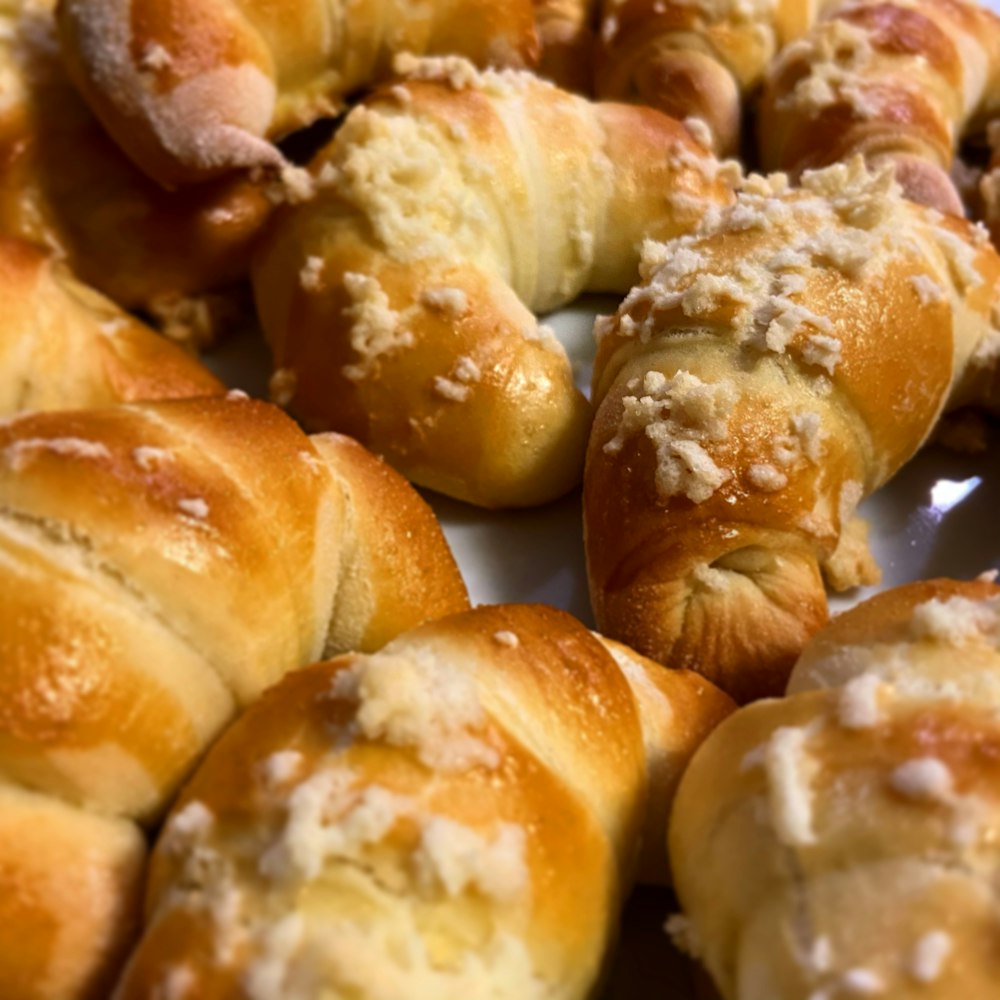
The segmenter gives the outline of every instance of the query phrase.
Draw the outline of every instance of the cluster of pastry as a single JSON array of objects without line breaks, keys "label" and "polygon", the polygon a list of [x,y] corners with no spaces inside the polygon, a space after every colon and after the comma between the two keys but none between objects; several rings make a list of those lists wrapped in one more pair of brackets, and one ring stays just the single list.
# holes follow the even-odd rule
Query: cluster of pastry
[{"label": "cluster of pastry", "polygon": [[[826,585],[843,590],[878,579],[856,506],[912,457],[948,409],[1000,406],[1000,207],[1000,129],[1000,18],[966,0],[510,0],[347,3],[340,0],[0,0],[0,541],[0,918],[0,996],[14,1000],[442,1000],[583,1000],[601,983],[623,898],[636,879],[674,883],[687,916],[673,921],[727,1000],[837,1000],[842,996],[989,996],[997,969],[993,802],[1000,591],[991,581],[914,585],[869,603],[827,627]],[[408,481],[486,508],[539,505],[583,484],[588,577],[599,636],[556,610],[517,605],[469,610],[466,589],[433,514]],[[227,390],[190,352],[247,318],[251,303],[273,354],[272,403]],[[538,317],[588,292],[617,294],[620,308],[597,321],[592,399],[578,393],[565,349]],[[765,177],[730,160],[752,102]],[[984,137],[982,170],[950,171],[961,137]]]}]

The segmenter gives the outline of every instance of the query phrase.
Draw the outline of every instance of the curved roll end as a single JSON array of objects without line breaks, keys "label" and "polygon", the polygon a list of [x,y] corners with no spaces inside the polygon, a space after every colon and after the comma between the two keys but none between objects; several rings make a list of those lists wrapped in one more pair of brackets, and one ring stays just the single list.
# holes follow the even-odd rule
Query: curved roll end
[{"label": "curved roll end", "polygon": [[871,168],[876,169],[887,160],[895,165],[895,176],[905,196],[912,201],[952,215],[964,216],[964,207],[961,198],[948,172],[935,163],[915,154],[891,154],[883,157],[875,156],[870,159]]},{"label": "curved roll end", "polygon": [[404,479],[352,439],[329,432],[311,437],[312,443],[328,465],[353,512],[350,519],[353,536],[348,565],[343,572],[327,639],[326,653],[352,648],[364,650],[378,649],[395,636],[426,621],[469,609],[466,587],[442,531],[430,507]]},{"label": "curved roll end", "polygon": [[826,621],[828,613],[825,592],[814,553],[781,550],[752,544],[708,562],[686,559],[659,560],[621,585],[606,583],[602,588],[591,574],[591,590],[598,627],[661,663],[696,670],[741,703],[782,693],[792,666],[809,638]]},{"label": "curved roll end", "polygon": [[[145,172],[167,188],[207,180],[240,167],[280,167],[284,161],[277,149],[265,139],[277,106],[272,60],[260,37],[228,4],[176,3],[160,7],[140,0],[66,0],[58,9],[60,33],[68,71],[88,103],[123,150]],[[191,23],[199,26],[196,44],[189,36]]]},{"label": "curved roll end", "polygon": [[741,100],[738,84],[732,75],[718,60],[702,52],[666,48],[654,51],[634,69],[631,80],[631,90],[636,100],[659,110],[678,120],[694,118],[703,121],[710,129],[713,151],[720,156],[735,154],[740,144]]},{"label": "curved roll end", "polygon": [[8,931],[0,936],[0,980],[4,985],[4,995],[24,1000],[98,1000],[109,995],[118,969],[137,929],[146,850],[140,830],[127,820],[97,816],[39,795],[9,787],[0,792],[0,918]]}]

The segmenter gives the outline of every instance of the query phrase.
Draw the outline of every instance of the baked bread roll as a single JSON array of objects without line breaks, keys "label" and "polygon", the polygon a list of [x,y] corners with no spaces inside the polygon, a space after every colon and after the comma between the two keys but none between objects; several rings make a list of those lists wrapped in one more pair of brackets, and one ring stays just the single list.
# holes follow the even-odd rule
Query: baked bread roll
[{"label": "baked bread roll", "polygon": [[576,388],[564,350],[532,314],[563,306],[585,291],[624,291],[635,279],[643,236],[668,237],[691,229],[708,206],[729,201],[732,187],[716,161],[677,123],[648,109],[590,104],[526,73],[478,73],[464,60],[429,60],[406,66],[417,77],[379,92],[353,112],[309,167],[319,189],[312,200],[277,212],[254,263],[253,278],[260,316],[278,368],[273,395],[310,428],[334,428],[362,440],[415,482],[486,507],[526,506],[559,497],[578,482],[591,409]]},{"label": "baked bread roll", "polygon": [[861,152],[872,164],[890,161],[896,164],[897,177],[909,197],[944,211],[962,214],[962,202],[948,173],[961,135],[981,130],[986,120],[1000,113],[1000,18],[990,10],[965,0],[840,0],[805,37],[784,49],[769,71],[757,122],[763,167],[793,171],[823,166]]},{"label": "baked bread roll", "polygon": [[0,411],[1,416],[21,411],[97,407],[123,402],[222,394],[224,386],[193,357],[73,278],[65,265],[34,245],[0,236]]},{"label": "baked bread roll", "polygon": [[1000,260],[983,230],[904,200],[888,166],[870,174],[858,159],[803,176],[801,190],[790,190],[785,175],[748,178],[734,206],[708,215],[698,234],[646,248],[643,283],[629,294],[615,316],[599,323],[593,399],[597,409],[585,476],[584,513],[591,596],[599,629],[662,662],[699,669],[740,701],[780,692],[805,641],[828,617],[821,571],[840,589],[878,578],[859,525],[851,519],[859,501],[882,484],[920,447],[944,409],[977,403],[996,408],[999,401],[997,317]]},{"label": "baked bread roll", "polygon": [[66,0],[58,7],[63,46],[71,76],[112,136],[147,174],[167,186],[205,180],[239,167],[281,168],[285,163],[272,140],[341,110],[343,98],[388,75],[395,53],[463,55],[481,65],[526,66],[538,58],[532,0],[437,0],[417,5],[381,0],[360,5],[338,0],[310,0],[290,6],[255,0]]},{"label": "baked bread roll", "polygon": [[136,169],[106,134],[65,76],[58,48],[52,0],[21,0],[0,8],[0,73],[5,97],[0,112],[0,232],[46,246],[67,259],[76,275],[126,308],[142,308],[158,316],[187,309],[187,319],[171,323],[171,331],[204,344],[231,321],[234,305],[226,296],[231,286],[246,278],[253,239],[272,207],[262,184],[237,176],[171,195]]},{"label": "baked bread roll", "polygon": [[[684,707],[665,743],[677,745],[677,728],[702,727],[681,751],[685,760],[710,727],[729,711],[728,699],[689,672],[675,677],[681,700],[667,702],[659,677],[665,669],[618,648],[615,657],[576,621],[553,609],[525,605],[482,608],[413,630],[373,656],[348,655],[292,674],[265,695],[219,741],[178,800],[154,854],[147,898],[148,926],[116,993],[117,1000],[153,997],[158,990],[207,999],[235,996],[439,999],[443,997],[578,998],[590,997],[601,972],[623,897],[634,874],[650,783],[642,722]],[[663,856],[663,815],[649,832]],[[656,744],[661,730],[654,725],[647,735]]]},{"label": "baked bread roll", "polygon": [[998,853],[996,839],[1000,689],[1000,588],[985,581],[967,583],[939,580],[891,590],[840,616],[808,646],[792,677],[787,698],[747,706],[725,721],[696,754],[681,783],[673,814],[669,841],[678,894],[687,916],[686,938],[695,945],[725,1000],[794,1000],[859,996],[920,1000],[992,997],[1000,980],[1000,955],[996,949]]},{"label": "baked bread roll", "polygon": [[426,618],[468,607],[463,584],[431,511],[403,481],[355,443],[331,434],[310,439],[273,406],[235,396],[25,416],[0,423],[0,774],[0,913],[15,930],[0,946],[0,993],[19,1000],[105,1000],[135,925],[145,847],[140,828],[157,820],[180,784],[224,724],[285,672],[341,648],[374,648]]},{"label": "baked bread roll", "polygon": [[678,119],[698,118],[707,126],[712,146],[721,156],[738,152],[744,100],[755,90],[778,49],[809,26],[823,0],[785,0],[775,3],[759,0],[743,3],[728,0],[603,0],[596,64],[596,91],[601,98],[633,101],[655,107]]}]

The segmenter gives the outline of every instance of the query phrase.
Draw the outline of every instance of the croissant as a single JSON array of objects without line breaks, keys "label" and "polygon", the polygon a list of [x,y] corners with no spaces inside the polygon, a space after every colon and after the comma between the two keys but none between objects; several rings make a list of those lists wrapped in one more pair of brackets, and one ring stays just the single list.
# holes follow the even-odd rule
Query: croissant
[{"label": "croissant", "polygon": [[[226,732],[178,800],[153,856],[147,900],[148,926],[116,993],[117,1000],[143,999],[174,988],[180,997],[405,997],[411,1000],[468,997],[565,1000],[588,997],[601,971],[624,892],[632,879],[643,825],[663,856],[664,814],[646,812],[649,782],[674,777],[702,737],[731,709],[728,699],[694,674],[672,673],[617,646],[612,652],[567,614],[540,606],[513,605],[479,609],[415,629],[372,656],[348,655],[287,676]],[[673,756],[666,771],[649,773],[644,737]]]},{"label": "croissant", "polygon": [[673,920],[706,964],[724,1000],[793,1000],[882,995],[896,1000],[994,997],[1000,969],[996,945],[996,880],[1000,864],[996,842],[1000,600],[1000,586],[939,580],[886,592],[838,618],[810,643],[792,675],[788,697],[745,707],[725,721],[695,755],[677,794],[670,831],[670,852],[685,920]]},{"label": "croissant", "polygon": [[314,199],[277,212],[253,265],[253,279],[259,312],[278,369],[273,394],[309,427],[338,429],[365,442],[417,483],[484,506],[525,506],[556,498],[578,483],[591,409],[576,388],[564,350],[532,314],[565,305],[584,291],[625,291],[636,278],[639,245],[646,234],[664,237],[692,229],[707,206],[731,199],[731,184],[717,162],[677,123],[648,109],[590,104],[528,74],[477,72],[465,61],[432,59],[406,67],[416,78],[379,92],[353,112],[310,168],[318,189]]},{"label": "croissant", "polygon": [[130,401],[222,394],[224,386],[199,362],[88,287],[74,279],[64,264],[36,246],[0,236],[0,380],[0,416],[20,411],[95,407]]},{"label": "croissant", "polygon": [[0,935],[0,994],[13,1000],[106,1000],[134,930],[146,847],[139,827],[154,823],[204,750],[234,714],[287,671],[340,648],[374,648],[424,619],[468,607],[463,584],[432,513],[407,484],[355,443],[332,434],[309,438],[276,408],[235,394],[220,398],[25,415],[0,423],[0,874],[0,914],[16,932]]},{"label": "croissant", "polygon": [[57,45],[53,0],[28,0],[0,10],[0,74],[5,82],[4,106],[0,113],[0,232],[44,245],[66,258],[77,276],[128,309],[139,308],[158,314],[193,298],[191,309],[207,318],[186,328],[204,342],[223,324],[221,293],[247,276],[253,239],[272,208],[263,185],[239,176],[170,194],[139,171],[109,138],[65,76]]},{"label": "croissant", "polygon": [[779,691],[806,640],[828,617],[820,566],[830,569],[831,584],[844,587],[878,578],[853,513],[859,501],[887,480],[920,447],[945,407],[1000,404],[997,321],[1000,261],[983,230],[904,200],[888,166],[870,174],[860,158],[803,176],[801,190],[790,190],[785,176],[749,177],[734,206],[709,214],[698,234],[647,247],[643,283],[629,293],[616,315],[599,323],[593,398],[597,409],[585,476],[584,513],[590,590],[598,628],[662,662],[699,669],[740,701]]},{"label": "croissant", "polygon": [[678,119],[697,118],[707,126],[710,145],[722,156],[739,151],[743,102],[755,90],[778,49],[806,28],[822,2],[734,3],[711,0],[603,0],[595,73],[596,91],[603,99],[632,100],[655,107]]},{"label": "croissant", "polygon": [[784,49],[768,73],[758,118],[761,160],[765,168],[795,171],[821,166],[861,153],[874,165],[888,160],[896,164],[897,177],[909,197],[944,211],[962,214],[962,202],[949,174],[957,143],[963,134],[979,131],[987,119],[1000,113],[1000,18],[990,10],[962,0],[861,0],[842,0],[803,38]]},{"label": "croissant", "polygon": [[527,66],[538,58],[532,0],[438,0],[416,5],[379,0],[359,6],[342,0],[311,0],[290,6],[255,0],[142,0],[63,0],[58,11],[64,52],[70,74],[111,135],[145,172],[166,186],[205,180],[239,167],[283,167],[284,159],[269,141],[341,110],[343,98],[389,74],[394,53],[462,55],[482,65]]}]

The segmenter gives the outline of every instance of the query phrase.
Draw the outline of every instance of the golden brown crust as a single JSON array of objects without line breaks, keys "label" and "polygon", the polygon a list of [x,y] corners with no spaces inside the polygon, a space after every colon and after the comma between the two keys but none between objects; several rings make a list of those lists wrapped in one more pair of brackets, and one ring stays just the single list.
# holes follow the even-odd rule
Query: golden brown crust
[{"label": "golden brown crust", "polygon": [[818,563],[830,559],[855,506],[915,452],[945,406],[959,406],[973,383],[983,402],[996,406],[982,391],[997,378],[992,321],[1000,259],[983,238],[963,223],[916,210],[890,189],[887,173],[874,178],[857,163],[806,179],[807,190],[785,193],[780,182],[751,181],[735,207],[706,223],[701,234],[651,251],[647,279],[603,328],[593,377],[598,408],[589,451],[584,497],[588,569],[598,627],[662,662],[700,670],[739,700],[779,693],[805,641],[828,614]]},{"label": "golden brown crust", "polygon": [[[149,927],[121,983],[120,998],[147,997],[176,967],[186,968],[191,988],[207,1000],[264,975],[277,993],[300,981],[362,997],[397,995],[419,1000],[450,996],[581,998],[592,995],[633,869],[645,807],[649,764],[644,737],[662,754],[690,740],[688,720],[651,707],[649,686],[663,669],[619,648],[615,657],[570,616],[542,606],[500,606],[451,617],[410,632],[371,657],[346,656],[287,676],[222,737],[181,797],[155,854],[148,898]],[[684,678],[659,688],[680,712],[707,686]],[[640,725],[660,717],[649,734]]]},{"label": "golden brown crust", "polygon": [[897,162],[897,177],[908,197],[944,211],[962,214],[962,202],[948,174],[958,141],[1000,110],[996,97],[1000,73],[1000,18],[989,9],[961,0],[924,0],[898,3],[881,0],[837,2],[802,40],[787,47],[770,68],[759,113],[760,154],[764,168],[796,171],[830,164],[860,152],[873,163],[888,160]]},{"label": "golden brown crust", "polygon": [[448,615],[468,606],[468,596],[458,569],[446,547],[442,546],[440,529],[431,508],[407,482],[353,439],[330,433],[312,436],[312,444],[328,462],[342,488],[350,511],[353,546],[341,565],[343,598],[336,603],[325,649],[329,652],[344,649],[379,649],[405,628]]},{"label": "golden brown crust", "polygon": [[814,18],[816,3],[801,0],[791,3],[734,3],[722,0],[604,0],[596,62],[596,90],[603,99],[632,100],[657,108],[680,120],[696,117],[708,128],[714,150],[722,156],[738,152],[744,99],[755,90],[775,52],[803,29]]},{"label": "golden brown crust", "polygon": [[991,940],[997,912],[992,887],[998,860],[991,832],[995,811],[1000,737],[996,719],[1000,586],[940,580],[898,588],[845,613],[815,638],[799,663],[789,698],[748,706],[723,723],[696,755],[679,791],[669,841],[680,897],[690,920],[689,929],[725,1000],[780,1000],[860,990],[896,998],[987,996],[1000,970]]},{"label": "golden brown crust", "polygon": [[107,1000],[127,951],[138,934],[145,841],[133,823],[90,815],[22,790],[3,786],[0,790],[0,920],[7,931],[0,936],[0,979],[7,995],[24,1000]]},{"label": "golden brown crust", "polygon": [[0,413],[108,405],[119,402],[222,394],[224,386],[198,361],[71,276],[65,265],[37,247],[0,235],[0,297],[5,305],[0,320]]},{"label": "golden brown crust", "polygon": [[72,78],[110,133],[145,172],[167,186],[208,179],[238,167],[282,167],[282,155],[267,141],[335,112],[344,99],[362,87],[389,76],[394,54],[460,54],[482,65],[526,66],[538,57],[531,0],[499,4],[486,0],[446,0],[416,9],[385,2],[358,8],[339,1],[298,4],[292,17],[281,4],[221,0],[66,0],[58,9],[63,45]]},{"label": "golden brown crust", "polygon": [[476,74],[468,62],[418,62],[414,72],[433,78],[395,85],[356,109],[310,168],[320,187],[314,200],[279,212],[254,266],[255,293],[278,370],[275,395],[310,427],[338,429],[357,437],[418,483],[485,506],[524,506],[555,498],[577,483],[591,410],[575,388],[566,355],[528,311],[550,311],[586,290],[623,291],[635,278],[638,245],[644,236],[684,232],[695,224],[706,205],[728,201],[730,187],[717,175],[717,164],[680,125],[648,109],[590,104],[525,74]]},{"label": "golden brown crust", "polygon": [[65,76],[59,56],[52,10],[44,3],[26,4],[18,16],[0,13],[0,23],[9,34],[0,40],[0,61],[7,83],[17,87],[0,118],[0,232],[44,245],[66,257],[75,274],[127,308],[148,308],[168,300],[219,290],[246,278],[253,239],[272,208],[262,186],[239,176],[171,195],[140,172],[113,144]]},{"label": "golden brown crust", "polygon": [[[126,834],[113,831],[127,821],[154,822],[206,747],[237,711],[283,674],[346,642],[372,644],[437,614],[469,606],[454,560],[428,508],[398,476],[348,442],[322,441],[316,446],[276,407],[232,394],[221,398],[26,415],[0,423],[0,779],[57,799],[59,823],[71,830],[65,814],[87,811],[122,821],[80,819],[80,837],[106,837],[109,856],[74,853],[82,881],[92,865],[94,927],[78,922],[70,932],[74,950],[53,958],[32,951],[12,982],[33,974],[39,961],[67,962],[62,974],[82,985],[113,961],[113,942],[127,933],[131,916],[125,895],[115,903],[112,890],[139,862],[120,845]],[[26,850],[22,832],[0,823],[0,879],[26,879],[38,888],[40,950],[54,931],[45,920],[73,890],[14,863]],[[419,560],[421,576],[406,570],[391,578],[384,560]]]},{"label": "golden brown crust", "polygon": [[615,641],[599,636],[629,680],[639,711],[649,775],[650,795],[644,824],[637,879],[644,883],[670,884],[669,860],[663,848],[664,835],[678,784],[693,754],[707,736],[736,707],[731,698],[695,672],[681,669],[668,669]]}]

